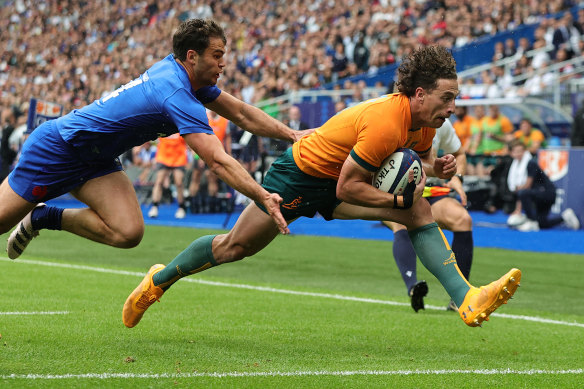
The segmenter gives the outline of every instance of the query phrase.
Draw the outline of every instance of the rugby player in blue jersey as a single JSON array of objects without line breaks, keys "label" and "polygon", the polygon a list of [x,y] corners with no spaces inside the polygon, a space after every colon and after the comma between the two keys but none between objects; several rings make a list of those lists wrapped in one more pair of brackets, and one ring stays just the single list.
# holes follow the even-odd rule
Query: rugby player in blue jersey
[{"label": "rugby player in blue jersey", "polygon": [[[182,23],[173,35],[173,53],[157,63],[136,79],[91,104],[57,119],[44,123],[35,130],[24,144],[19,161],[12,173],[0,186],[0,233],[5,233],[18,224],[8,238],[7,253],[13,259],[21,255],[29,242],[42,229],[65,230],[94,241],[121,248],[135,247],[142,240],[144,229],[143,216],[132,184],[119,163],[118,156],[132,147],[157,138],[179,132],[190,146],[219,178],[238,191],[264,205],[282,233],[288,233],[287,224],[279,211],[280,195],[267,191],[257,184],[239,163],[227,154],[208,123],[205,108],[209,108],[244,129],[259,136],[266,136],[294,142],[310,130],[303,132],[293,130],[259,110],[217,88],[216,84],[226,64],[224,59],[226,39],[222,28],[211,20],[193,19]],[[89,207],[78,209],[64,209],[46,205],[42,202],[69,192]]]}]

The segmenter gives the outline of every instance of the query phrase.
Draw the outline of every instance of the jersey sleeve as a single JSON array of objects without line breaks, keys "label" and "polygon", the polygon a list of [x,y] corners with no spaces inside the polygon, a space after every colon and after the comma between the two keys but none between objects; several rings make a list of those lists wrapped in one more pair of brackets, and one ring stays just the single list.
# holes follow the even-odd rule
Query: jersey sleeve
[{"label": "jersey sleeve", "polygon": [[188,92],[183,89],[179,89],[164,102],[164,108],[167,114],[175,124],[180,134],[182,135],[190,133],[204,133],[213,134],[213,130],[209,125],[205,107]]},{"label": "jersey sleeve", "polygon": [[446,120],[439,130],[436,130],[436,135],[434,136],[440,137],[438,145],[443,152],[447,154],[451,154],[457,152],[460,148],[462,144],[460,140],[456,134],[456,132],[452,124],[449,120]]},{"label": "jersey sleeve", "polygon": [[382,117],[379,111],[367,110],[356,120],[357,134],[357,141],[353,147],[350,154],[357,163],[369,171],[374,172],[378,170],[384,160],[396,150],[400,147],[401,130],[399,120],[389,124],[387,117]]},{"label": "jersey sleeve", "polygon": [[204,87],[197,90],[195,93],[196,98],[203,104],[206,104],[212,102],[217,99],[221,92],[221,90],[216,86],[207,86],[209,87]]}]

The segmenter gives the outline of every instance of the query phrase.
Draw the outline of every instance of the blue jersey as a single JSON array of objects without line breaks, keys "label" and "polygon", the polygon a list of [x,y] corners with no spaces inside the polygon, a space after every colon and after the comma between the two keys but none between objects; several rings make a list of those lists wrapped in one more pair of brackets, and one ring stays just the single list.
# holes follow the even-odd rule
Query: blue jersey
[{"label": "blue jersey", "polygon": [[55,120],[55,124],[64,141],[74,147],[82,159],[86,161],[106,160],[115,158],[134,146],[179,132],[181,135],[191,133],[204,133],[213,134],[213,130],[209,125],[204,104],[214,101],[222,91],[215,86],[206,87],[193,91],[186,70],[175,60],[171,54],[154,65],[138,78],[91,104]]}]

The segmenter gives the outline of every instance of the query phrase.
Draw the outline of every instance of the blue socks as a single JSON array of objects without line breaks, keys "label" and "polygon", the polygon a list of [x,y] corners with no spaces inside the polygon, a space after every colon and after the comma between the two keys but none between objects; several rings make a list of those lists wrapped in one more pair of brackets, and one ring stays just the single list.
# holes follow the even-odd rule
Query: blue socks
[{"label": "blue socks", "polygon": [[64,210],[63,208],[54,207],[45,205],[45,206],[35,208],[32,212],[31,217],[31,223],[34,230],[48,229],[53,230],[61,230],[62,214]]},{"label": "blue socks", "polygon": [[415,252],[407,230],[399,230],[394,233],[393,248],[393,255],[397,266],[406,285],[408,294],[410,290],[417,282],[416,265],[417,257]]},{"label": "blue socks", "polygon": [[474,247],[473,236],[472,231],[461,231],[457,232],[453,232],[452,249],[455,254],[458,265],[460,270],[464,277],[465,277],[468,281],[472,264]]}]

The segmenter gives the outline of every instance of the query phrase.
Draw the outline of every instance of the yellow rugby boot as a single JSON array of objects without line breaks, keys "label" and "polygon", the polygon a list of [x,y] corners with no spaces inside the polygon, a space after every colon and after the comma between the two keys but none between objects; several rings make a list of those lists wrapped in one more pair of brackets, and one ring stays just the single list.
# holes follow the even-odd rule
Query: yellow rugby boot
[{"label": "yellow rugby boot", "polygon": [[479,288],[472,287],[467,293],[462,304],[458,310],[461,317],[466,324],[471,327],[482,326],[481,323],[485,320],[489,320],[489,315],[495,311],[500,306],[507,303],[520,285],[521,273],[520,269],[512,269],[498,280]]},{"label": "yellow rugby boot", "polygon": [[160,287],[154,286],[152,279],[153,275],[165,268],[165,266],[161,264],[156,264],[151,267],[141,282],[133,292],[128,297],[123,307],[123,322],[126,327],[131,328],[138,324],[146,310],[156,301],[158,301],[164,292]]}]

